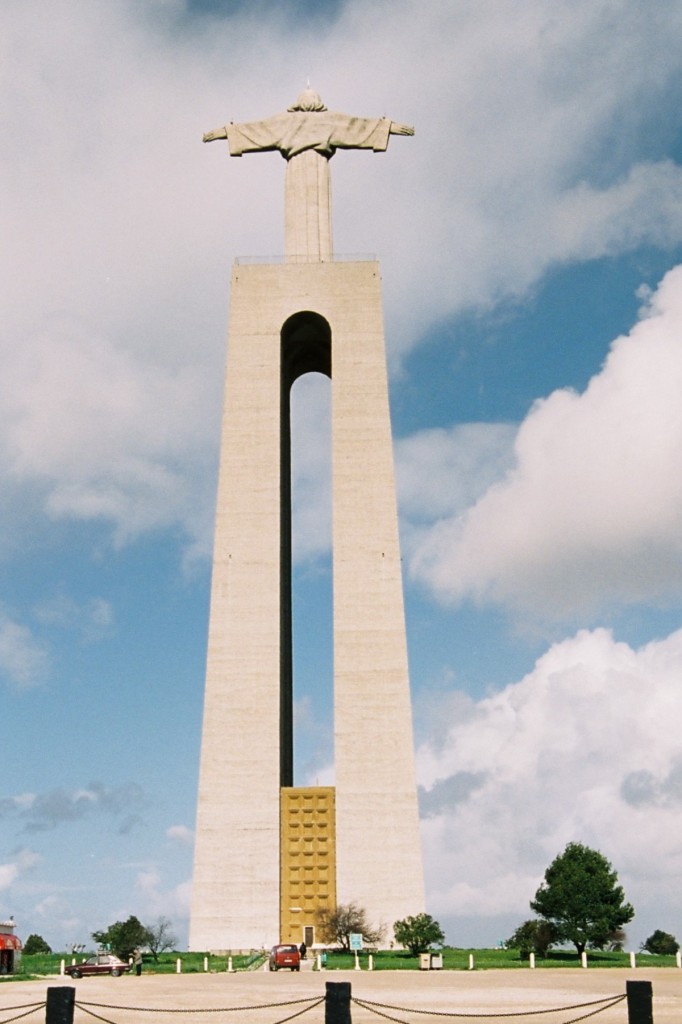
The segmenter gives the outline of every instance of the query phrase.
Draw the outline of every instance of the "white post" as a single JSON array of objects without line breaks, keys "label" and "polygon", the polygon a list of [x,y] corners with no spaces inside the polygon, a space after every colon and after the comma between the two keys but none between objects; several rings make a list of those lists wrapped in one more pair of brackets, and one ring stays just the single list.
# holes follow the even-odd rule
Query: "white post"
[{"label": "white post", "polygon": [[583,968],[587,968],[587,955],[585,950],[581,954],[581,965]]},{"label": "white post", "polygon": [[529,955],[529,965],[530,969],[535,969],[535,953],[531,951]]},{"label": "white post", "polygon": [[203,962],[204,964],[204,972],[208,972],[208,958],[206,955]]},{"label": "white post", "polygon": [[676,965],[678,968],[682,968],[682,952],[678,950],[676,954]]},{"label": "white post", "polygon": [[355,965],[354,969],[356,970],[360,970],[361,968],[359,962],[358,954],[356,950],[355,955]]},{"label": "white post", "polygon": [[317,969],[320,972],[322,968],[321,963],[321,955],[318,953],[316,957]]},{"label": "white post", "polygon": [[176,964],[176,973],[179,974],[181,973],[182,965],[181,959],[177,957]]},{"label": "white post", "polygon": [[228,957],[227,970],[230,973],[234,972],[233,971],[233,964],[232,957],[230,956]]},{"label": "white post", "polygon": [[60,965],[60,976],[63,976],[65,972],[65,960],[61,958]]},{"label": "white post", "polygon": [[634,951],[630,951],[630,967],[635,970],[636,964],[636,955]]},{"label": "white post", "polygon": [[473,970],[474,968],[474,956],[473,954],[469,954],[469,970]]},{"label": "white post", "polygon": [[368,960],[368,970],[373,970],[373,955],[369,953]]}]

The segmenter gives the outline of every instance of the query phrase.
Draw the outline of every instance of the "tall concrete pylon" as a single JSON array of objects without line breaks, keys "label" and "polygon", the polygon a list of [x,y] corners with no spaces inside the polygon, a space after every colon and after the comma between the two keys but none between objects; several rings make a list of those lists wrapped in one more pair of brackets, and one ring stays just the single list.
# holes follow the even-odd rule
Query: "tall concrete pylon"
[{"label": "tall concrete pylon", "polygon": [[[231,154],[277,148],[286,158],[284,263],[236,263],[232,273],[228,352],[215,537],[189,949],[207,951],[263,948],[279,941],[315,943],[318,909],[353,902],[366,909],[369,922],[385,925],[388,942],[394,921],[424,910],[423,881],[379,269],[377,261],[335,261],[332,256],[328,160],[337,148],[386,149],[389,134],[413,134],[411,129],[384,119],[372,121],[331,114],[309,88],[286,114],[247,125],[230,125],[204,138],[228,138]],[[335,787],[293,787],[290,450],[289,393],[294,380],[311,370],[331,376]]]}]

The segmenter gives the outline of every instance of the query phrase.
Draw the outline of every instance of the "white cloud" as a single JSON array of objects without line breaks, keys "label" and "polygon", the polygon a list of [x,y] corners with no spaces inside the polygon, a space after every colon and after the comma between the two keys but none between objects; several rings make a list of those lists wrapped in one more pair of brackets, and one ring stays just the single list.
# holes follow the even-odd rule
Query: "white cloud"
[{"label": "white cloud", "polygon": [[405,553],[412,551],[435,520],[458,515],[487,491],[492,483],[500,479],[513,463],[513,445],[517,428],[508,424],[474,424],[458,425],[448,429],[428,429],[396,441],[394,445],[398,500],[401,517],[403,549]]},{"label": "white cloud", "polygon": [[330,405],[331,391],[329,379],[319,374],[307,374],[297,380],[291,393],[292,479],[292,543],[295,560],[304,560],[328,551],[331,546],[331,436]]},{"label": "white cloud", "polygon": [[57,626],[65,630],[74,630],[85,640],[90,642],[100,639],[108,632],[114,621],[114,613],[110,602],[102,598],[91,598],[81,604],[60,592],[46,599],[33,610],[36,620],[43,625]]},{"label": "white cloud", "polygon": [[296,740],[296,752],[297,772],[301,777],[300,785],[334,785],[333,736],[333,728],[329,716],[308,696],[304,696],[294,701],[294,732]]},{"label": "white cloud", "polygon": [[16,853],[10,861],[0,864],[0,891],[10,888],[19,877],[29,872],[41,862],[42,858],[35,852],[27,848],[23,848]]},{"label": "white cloud", "polygon": [[467,596],[541,614],[561,616],[593,611],[608,601],[628,603],[672,599],[682,592],[682,476],[679,471],[682,431],[682,266],[670,272],[652,297],[645,317],[627,335],[616,340],[601,372],[593,377],[583,394],[561,389],[535,405],[519,429],[515,444],[516,465],[461,516],[441,519],[424,539],[413,560],[411,569],[446,599],[459,600]]},{"label": "white cloud", "polygon": [[49,670],[49,657],[46,645],[35,637],[28,626],[14,620],[0,609],[0,677],[4,677],[16,689],[26,689],[37,685],[45,681]]},{"label": "white cloud", "polygon": [[111,788],[98,781],[92,781],[85,787],[73,790],[60,787],[36,794],[27,793],[0,800],[0,817],[17,817],[23,824],[23,831],[34,833],[52,830],[64,824],[77,821],[93,813],[103,813],[115,819],[118,834],[126,834],[141,822],[140,811],[146,807],[146,798],[142,789],[137,783],[129,782]]},{"label": "white cloud", "polygon": [[194,841],[194,831],[184,825],[175,825],[167,828],[166,833],[167,838],[173,843],[183,846],[192,846]]},{"label": "white cloud", "polygon": [[149,922],[160,916],[168,917],[177,923],[178,930],[183,926],[189,916],[191,901],[191,881],[185,881],[169,889],[164,889],[162,879],[157,869],[151,868],[139,872],[135,881],[135,888],[137,897],[141,904],[139,915],[143,921]]},{"label": "white cloud", "polygon": [[530,916],[528,905],[550,861],[572,840],[600,849],[612,862],[639,917],[632,927],[646,934],[661,923],[664,907],[668,916],[680,915],[682,872],[682,752],[678,725],[682,711],[682,631],[636,650],[616,641],[606,630],[584,631],[550,648],[523,680],[482,701],[458,700],[445,734],[420,746],[417,761],[422,794],[423,832],[430,905],[446,918]]},{"label": "white cloud", "polygon": [[190,535],[193,531],[196,476],[191,463],[206,467],[206,450],[213,447],[194,425],[194,417],[201,404],[202,383],[194,367],[175,371],[139,355],[135,358],[107,336],[89,332],[83,324],[53,322],[50,329],[7,358],[15,387],[6,409],[8,422],[4,445],[6,472],[15,483],[41,483],[47,514],[81,519],[102,518],[112,521],[121,539],[151,527],[183,521]]}]

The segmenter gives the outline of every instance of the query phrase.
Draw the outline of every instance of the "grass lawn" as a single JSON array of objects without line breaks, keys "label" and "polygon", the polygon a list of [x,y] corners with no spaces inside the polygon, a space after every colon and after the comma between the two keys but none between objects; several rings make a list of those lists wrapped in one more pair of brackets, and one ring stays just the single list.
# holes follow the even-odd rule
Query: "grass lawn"
[{"label": "grass lawn", "polygon": [[[74,957],[69,953],[23,955],[19,969],[13,974],[2,980],[17,980],[47,975],[59,975],[62,959],[68,966],[73,960],[78,961],[86,958],[89,953],[82,953]],[[177,969],[177,960],[180,958],[182,973],[199,973],[205,970],[205,953],[166,952],[160,954],[157,963],[150,954],[143,954],[143,973],[175,973]],[[247,970],[262,965],[266,955],[257,953],[250,955],[235,954],[232,958],[233,970]],[[229,962],[225,956],[210,956],[206,959],[209,972],[225,972]]]},{"label": "grass lawn", "polygon": [[[522,959],[516,949],[467,949],[446,947],[442,952],[444,970],[469,970],[472,955],[474,970],[505,969],[529,969],[528,959]],[[148,954],[144,954],[143,973],[175,973],[180,958],[182,973],[199,973],[205,970],[205,953],[167,952],[159,955],[158,963]],[[59,975],[62,959],[69,965],[73,957],[69,954],[37,954],[31,956],[23,955],[19,970],[13,975],[7,976],[1,981],[19,980],[46,975]],[[420,970],[420,959],[404,952],[383,951],[373,954],[373,970]],[[544,958],[536,957],[536,969],[549,968],[580,968],[580,962],[574,950],[551,950]],[[630,954],[588,951],[588,968],[630,967]],[[249,956],[235,954],[232,958],[232,968],[236,971],[260,969],[268,954],[255,953]],[[349,953],[328,953],[326,971],[354,969],[356,957]],[[655,967],[676,967],[675,957],[637,953],[637,964]],[[228,962],[226,956],[208,956],[207,964],[209,972],[223,972],[227,970]],[[368,954],[363,952],[358,955],[361,969],[368,969]],[[86,954],[80,954],[76,959],[82,959]]]}]

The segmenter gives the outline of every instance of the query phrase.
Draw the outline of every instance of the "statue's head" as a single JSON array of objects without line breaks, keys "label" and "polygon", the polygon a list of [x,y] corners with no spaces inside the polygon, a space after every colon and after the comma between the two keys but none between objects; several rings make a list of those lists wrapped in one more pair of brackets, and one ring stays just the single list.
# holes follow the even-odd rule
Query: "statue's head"
[{"label": "statue's head", "polygon": [[327,110],[327,108],[323,103],[318,93],[308,86],[299,95],[294,105],[288,107],[288,111],[316,111],[318,112]]}]

